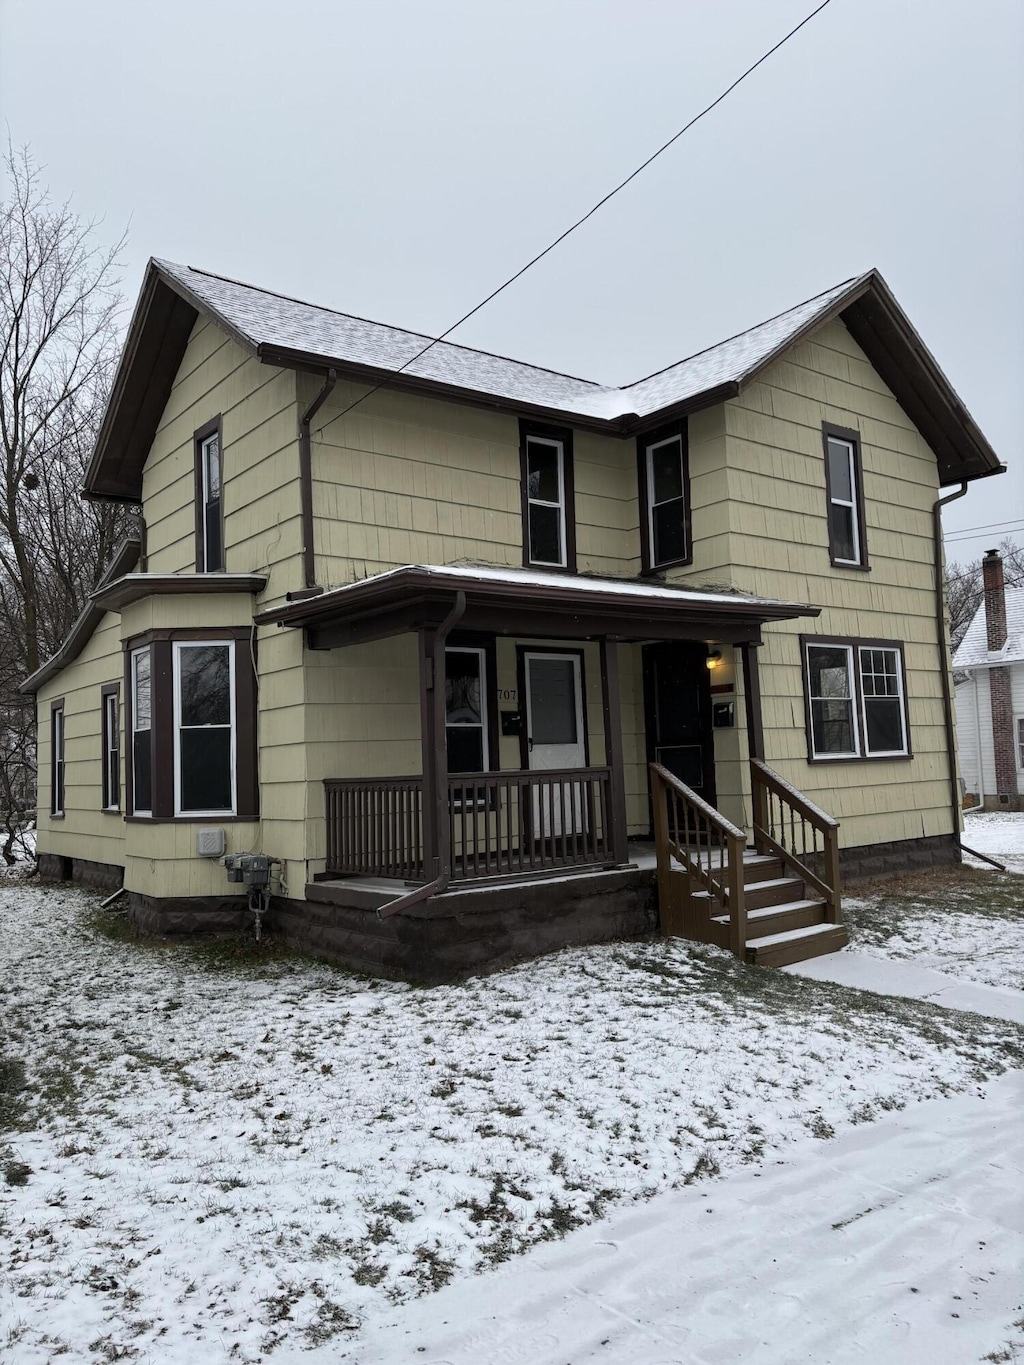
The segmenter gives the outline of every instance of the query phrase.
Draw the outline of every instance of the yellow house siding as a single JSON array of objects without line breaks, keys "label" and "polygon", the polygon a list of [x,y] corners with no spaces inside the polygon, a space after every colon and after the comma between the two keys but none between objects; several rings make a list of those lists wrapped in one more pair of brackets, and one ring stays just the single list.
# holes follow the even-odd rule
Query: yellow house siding
[{"label": "yellow house siding", "polygon": [[[102,810],[102,718],[101,689],[104,684],[119,683],[123,694],[123,658],[117,614],[106,613],[76,661],[41,688],[37,696],[39,786],[37,847],[40,852],[116,865],[124,864],[124,824],[121,814]],[[56,820],[50,815],[51,767],[52,761],[50,719],[52,701],[64,698],[65,752],[65,818]],[[121,808],[123,813],[124,797],[122,738]]]},{"label": "yellow house siding", "polygon": [[195,570],[195,518],[194,431],[219,415],[222,420],[222,464],[225,564],[229,572],[267,572],[270,577],[267,601],[301,586],[301,511],[298,474],[298,411],[295,373],[262,365],[213,324],[201,318],[196,323],[152,445],[143,474],[143,495],[147,528],[148,569],[156,574]]},{"label": "yellow house siding", "polygon": [[[935,457],[840,321],[836,321],[792,349],[743,394],[723,405],[728,456],[731,582],[739,589],[820,605],[821,616],[765,627],[760,666],[767,763],[842,820],[841,843],[847,846],[949,833],[952,824],[936,623],[931,513],[939,489]],[[875,638],[904,643],[912,760],[808,763],[802,666],[799,635]],[[869,572],[830,566],[821,426],[825,420],[860,432]]]}]

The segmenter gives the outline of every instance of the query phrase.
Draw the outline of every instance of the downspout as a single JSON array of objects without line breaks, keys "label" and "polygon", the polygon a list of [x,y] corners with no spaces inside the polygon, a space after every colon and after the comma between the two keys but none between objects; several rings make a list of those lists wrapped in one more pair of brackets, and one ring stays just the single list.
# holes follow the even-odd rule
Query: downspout
[{"label": "downspout", "polygon": [[[434,880],[378,908],[376,913],[379,920],[383,920],[443,892],[449,884],[451,873],[451,846],[447,810],[438,811],[439,874]],[[466,594],[462,589],[456,592],[455,603],[436,633],[433,648],[433,699],[435,736],[444,734],[445,718],[445,699],[443,686],[445,659],[445,645],[448,635],[466,611]],[[424,800],[434,799],[437,794],[424,791]],[[439,745],[438,750],[442,755],[446,753],[444,745]],[[438,786],[445,788],[438,773]]]},{"label": "downspout", "polygon": [[299,438],[299,461],[304,583],[307,590],[316,588],[313,506],[310,423],[337,383],[337,371],[332,367],[328,372],[323,386],[305,411],[300,421]]},{"label": "downspout", "polygon": [[954,711],[950,678],[951,664],[946,628],[946,611],[943,570],[943,553],[941,511],[944,506],[964,496],[968,490],[968,482],[962,482],[956,491],[936,500],[932,508],[937,631],[941,660],[941,674],[947,751],[948,755],[953,838],[962,856],[961,829],[961,800],[957,772]]}]

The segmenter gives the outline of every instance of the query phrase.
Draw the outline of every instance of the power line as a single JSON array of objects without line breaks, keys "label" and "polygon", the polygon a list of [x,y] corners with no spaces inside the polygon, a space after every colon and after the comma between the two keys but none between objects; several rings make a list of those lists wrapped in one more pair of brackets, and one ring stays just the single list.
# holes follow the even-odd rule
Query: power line
[{"label": "power line", "polygon": [[1005,536],[1011,532],[1024,529],[1024,521],[1013,521],[963,529],[949,534],[944,537],[946,542],[954,542],[967,539],[977,538],[983,533],[991,531]]},{"label": "power line", "polygon": [[824,0],[741,74],[715,99],[690,120],[643,162],[569,227],[476,305],[409,359],[318,429],[323,430],[346,415],[405,371],[434,347],[449,336],[557,247],[666,151],[691,128],[713,109],[825,8],[832,0]]}]

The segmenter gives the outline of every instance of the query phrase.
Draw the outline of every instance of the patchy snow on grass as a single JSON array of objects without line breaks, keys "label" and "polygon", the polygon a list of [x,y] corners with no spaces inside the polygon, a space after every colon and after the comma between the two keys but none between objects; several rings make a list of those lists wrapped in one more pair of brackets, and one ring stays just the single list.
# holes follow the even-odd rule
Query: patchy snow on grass
[{"label": "patchy snow on grass", "polygon": [[271,951],[127,942],[123,924],[81,890],[0,885],[0,978],[6,985],[0,1029],[0,1126],[10,1131],[0,1154],[0,1344],[27,1365],[62,1355],[70,1361],[143,1358],[162,1362],[359,1359],[360,1329],[399,1303],[564,1235],[619,1203],[770,1161],[917,1101],[969,1090],[1024,1061],[1024,1030],[1011,1024],[743,966],[717,949],[670,941],[570,950],[489,977],[429,990],[366,979]]},{"label": "patchy snow on grass", "polygon": [[[1024,989],[1024,878],[1019,871],[998,872],[978,860],[966,858],[964,866],[893,878],[870,886],[870,893],[843,899],[844,916],[850,935],[849,950],[875,957],[906,961],[975,983]],[[1016,863],[1024,871],[1024,814],[993,813],[969,816],[965,841],[1012,866]]]}]

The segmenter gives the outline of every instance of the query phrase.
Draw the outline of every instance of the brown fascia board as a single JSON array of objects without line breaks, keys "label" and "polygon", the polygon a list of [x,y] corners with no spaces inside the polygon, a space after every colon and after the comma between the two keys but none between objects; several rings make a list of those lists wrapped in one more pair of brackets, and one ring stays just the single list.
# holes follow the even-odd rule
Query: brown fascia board
[{"label": "brown fascia board", "polygon": [[92,594],[92,602],[105,610],[119,611],[133,602],[152,596],[187,595],[203,595],[239,593],[250,595],[260,592],[266,587],[266,576],[222,573],[137,574],[129,573],[111,581]]},{"label": "brown fascia board", "polygon": [[601,614],[650,618],[662,612],[671,613],[676,619],[710,623],[717,619],[738,619],[756,623],[820,615],[820,608],[806,604],[758,601],[742,597],[723,601],[720,596],[709,597],[706,604],[681,594],[678,601],[645,596],[632,599],[622,593],[575,589],[570,583],[562,586],[532,584],[527,581],[470,580],[461,576],[446,576],[411,568],[383,580],[368,579],[337,594],[327,593],[303,602],[286,604],[257,613],[255,624],[312,627],[334,621],[346,621],[401,604],[442,599],[461,589],[472,604],[492,606],[497,610],[527,606],[571,616]]},{"label": "brown fascia board", "polygon": [[[46,682],[78,657],[106,613],[106,608],[98,605],[93,594],[72,627],[65,641],[55,655],[18,686],[18,691],[24,695],[34,694]],[[128,536],[117,550],[109,566],[100,577],[98,589],[114,578],[119,578],[130,573],[139,559],[141,544],[138,538]]]}]

